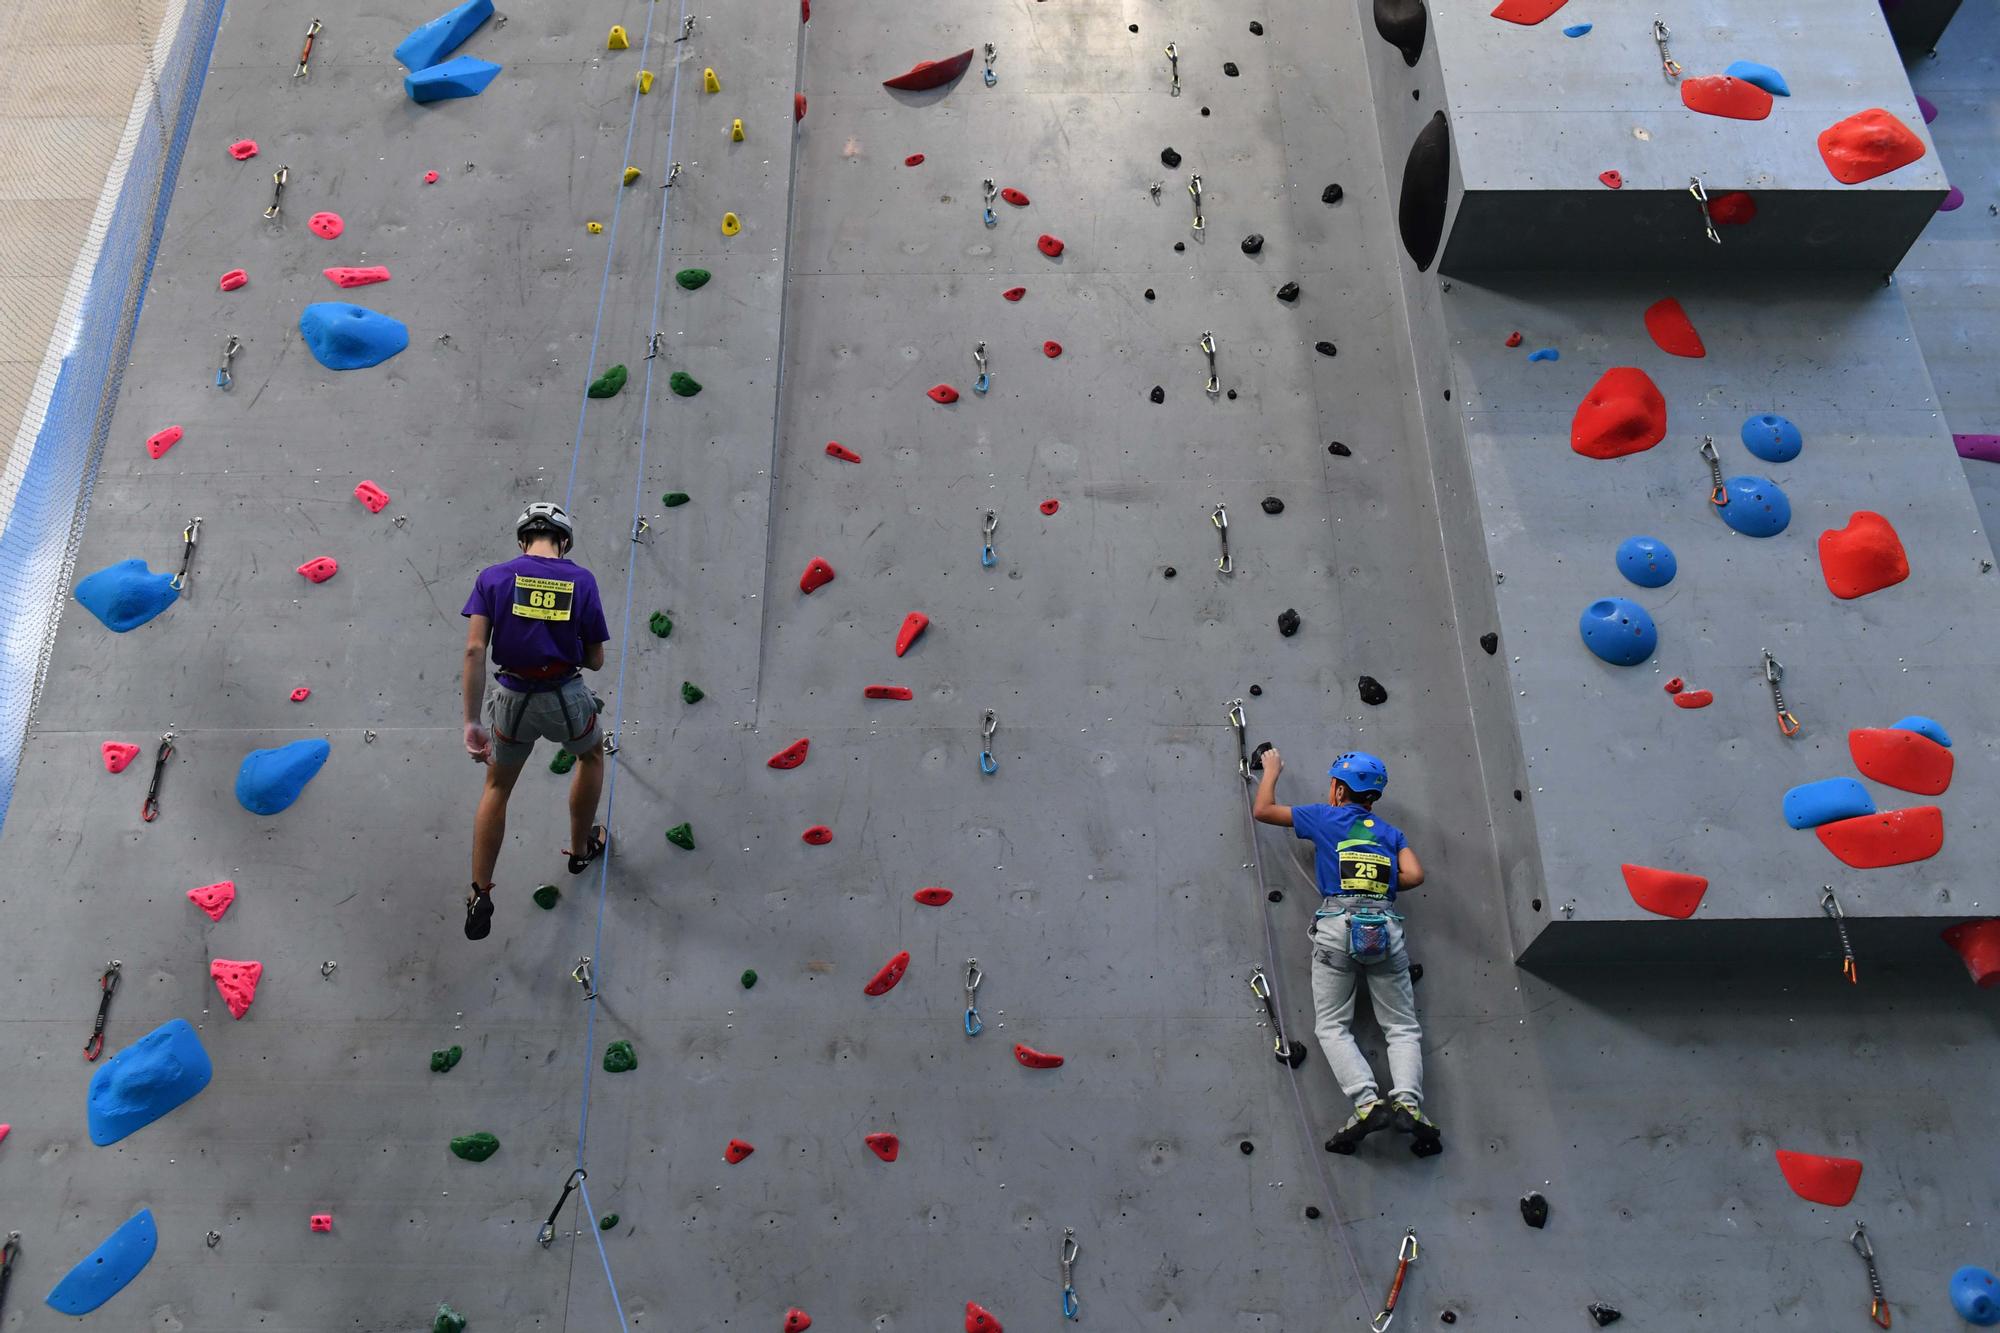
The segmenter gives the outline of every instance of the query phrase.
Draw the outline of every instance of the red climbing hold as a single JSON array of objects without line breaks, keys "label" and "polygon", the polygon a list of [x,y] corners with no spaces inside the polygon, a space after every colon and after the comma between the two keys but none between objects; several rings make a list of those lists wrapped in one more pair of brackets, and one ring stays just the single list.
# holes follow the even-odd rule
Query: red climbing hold
[{"label": "red climbing hold", "polygon": [[145,445],[150,457],[155,460],[160,458],[184,437],[184,431],[180,426],[174,425],[160,431],[149,437]]},{"label": "red climbing hold", "polygon": [[1050,1069],[1060,1067],[1064,1064],[1064,1056],[1039,1051],[1020,1043],[1015,1043],[1014,1052],[1016,1060],[1025,1067],[1036,1069]]},{"label": "red climbing hold", "polygon": [[330,212],[316,212],[308,219],[308,228],[321,238],[332,239],[339,237],[344,231],[344,220],[337,214]]},{"label": "red climbing hold", "polygon": [[1044,342],[1042,350],[1045,356],[1051,359],[1059,357],[1062,353],[1062,345],[1058,342],[1051,340]]},{"label": "red climbing hold", "polygon": [[910,687],[877,684],[864,686],[864,697],[870,699],[908,701],[913,700],[913,693]]},{"label": "red climbing hold", "polygon": [[827,455],[838,460],[858,464],[863,460],[859,454],[836,442],[828,442],[825,451]]},{"label": "red climbing hold", "polygon": [[938,384],[927,391],[929,396],[936,402],[942,404],[950,404],[956,402],[959,397],[958,391],[953,387],[947,384]]},{"label": "red climbing hold", "polygon": [[969,47],[961,53],[941,59],[921,61],[903,73],[883,81],[885,87],[906,91],[919,91],[937,88],[961,76],[969,66],[974,53]]},{"label": "red climbing hold", "polygon": [[389,281],[392,275],[385,265],[363,267],[331,267],[323,270],[324,276],[340,287],[349,288]]},{"label": "red climbing hold", "polygon": [[1531,26],[1540,23],[1562,8],[1567,0],[1503,0],[1490,12],[1490,16],[1525,26]]},{"label": "red climbing hold", "polygon": [[895,645],[895,653],[900,659],[928,627],[930,622],[928,616],[920,612],[912,612],[906,615],[898,632]]},{"label": "red climbing hold", "polygon": [[1726,74],[1685,78],[1680,85],[1683,104],[1690,110],[1719,117],[1760,122],[1769,116],[1774,104],[1773,95],[1758,85]]},{"label": "red climbing hold", "polygon": [[1703,709],[1713,703],[1714,694],[1706,689],[1676,693],[1674,699],[1676,706],[1685,709]]},{"label": "red climbing hold", "polygon": [[1982,988],[2000,987],[2000,917],[1961,923],[1942,931],[1941,939],[1959,953],[1975,983]]},{"label": "red climbing hold", "polygon": [[1845,527],[1823,531],[1817,542],[1823,576],[1832,595],[1845,600],[1861,597],[1904,581],[1911,572],[1906,552],[1891,522],[1877,512],[1856,510]]},{"label": "red climbing hold", "polygon": [[1038,507],[1043,516],[1053,516],[1059,511],[1061,502],[1057,499],[1051,498],[1040,503]]},{"label": "red climbing hold", "polygon": [[1710,198],[1710,218],[1716,225],[1745,225],[1756,217],[1756,205],[1753,197],[1748,192],[1734,191]]},{"label": "red climbing hold", "polygon": [[804,119],[807,111],[807,97],[802,93],[796,93],[794,97],[794,109],[795,123],[800,122]]},{"label": "red climbing hold", "polygon": [[254,140],[244,139],[231,144],[227,150],[230,156],[238,161],[244,161],[257,155],[259,151],[258,144]]},{"label": "red climbing hold", "polygon": [[1872,107],[1838,122],[1821,132],[1817,140],[1821,156],[1834,178],[1845,184],[1855,184],[1879,177],[1922,158],[1925,151],[1921,139],[1888,110]]},{"label": "red climbing hold", "polygon": [[1708,886],[1708,880],[1702,876],[1624,863],[1621,868],[1629,894],[1639,906],[1655,914],[1684,919],[1690,917],[1697,908]]},{"label": "red climbing hold", "polygon": [[364,480],[355,486],[354,495],[370,512],[379,514],[390,502],[390,497],[385,491],[372,481]]},{"label": "red climbing hold", "polygon": [[1679,695],[1685,688],[1685,683],[1682,677],[1676,676],[1667,681],[1662,688],[1671,695]]},{"label": "red climbing hold", "polygon": [[1030,202],[1029,197],[1019,190],[1012,187],[1006,187],[1001,190],[1001,198],[1013,206],[1027,206]]},{"label": "red climbing hold", "polygon": [[1948,789],[1954,773],[1954,757],[1951,750],[1916,732],[1892,728],[1850,730],[1848,737],[1850,754],[1857,770],[1864,776],[1880,783],[1917,794],[1939,795]]},{"label": "red climbing hold", "polygon": [[1593,459],[1607,460],[1645,451],[1664,439],[1667,417],[1665,398],[1644,371],[1633,367],[1615,367],[1606,371],[1586,394],[1572,419],[1572,450]]},{"label": "red climbing hold", "polygon": [[207,914],[212,921],[220,921],[236,897],[236,887],[232,881],[224,881],[187,890],[186,897]]},{"label": "red climbing hold", "polygon": [[1004,299],[1010,302],[1019,302],[1025,295],[1028,290],[1024,287],[1018,286],[1006,290],[1002,294]]},{"label": "red climbing hold", "polygon": [[825,559],[815,556],[810,559],[801,576],[799,584],[802,593],[809,594],[835,579],[835,572],[830,564]]},{"label": "red climbing hold", "polygon": [[725,1149],[725,1160],[731,1164],[739,1164],[755,1151],[754,1145],[740,1139],[731,1138],[728,1142]]},{"label": "red climbing hold", "polygon": [[924,153],[916,153],[909,156],[904,159],[904,165],[912,168],[922,164],[926,159]]},{"label": "red climbing hold", "polygon": [[1504,341],[1504,345],[1509,348],[1517,348],[1522,345],[1523,338],[1522,332],[1515,331],[1510,333]]},{"label": "red climbing hold", "polygon": [[247,284],[248,279],[246,270],[238,268],[224,273],[219,280],[219,289],[226,292],[239,289]]},{"label": "red climbing hold", "polygon": [[811,1316],[806,1312],[795,1307],[787,1310],[784,1323],[784,1333],[803,1333],[812,1326]]},{"label": "red climbing hold", "polygon": [[954,895],[952,890],[939,886],[928,886],[915,891],[913,897],[916,902],[927,906],[940,907],[949,903]]},{"label": "red climbing hold", "polygon": [[240,1020],[253,1002],[263,969],[261,962],[214,959],[210,965],[211,977],[234,1019]]},{"label": "red climbing hold", "polygon": [[900,1142],[898,1136],[883,1131],[864,1135],[864,1141],[871,1151],[883,1162],[896,1162],[900,1149]]},{"label": "red climbing hold", "polygon": [[800,738],[772,756],[767,762],[767,767],[786,770],[794,769],[800,766],[806,759],[810,743],[809,738]]},{"label": "red climbing hold", "polygon": [[423,182],[428,185],[437,183],[439,179],[439,173],[434,170],[428,170],[423,177]]},{"label": "red climbing hold", "polygon": [[800,0],[801,18],[801,24],[809,23],[811,15],[810,0]]},{"label": "red climbing hold", "polygon": [[290,693],[289,698],[293,703],[302,703],[310,697],[312,691],[309,687],[301,686],[293,689]]},{"label": "red climbing hold", "polygon": [[1779,1149],[1775,1155],[1786,1182],[1796,1194],[1809,1201],[1832,1207],[1842,1207],[1852,1201],[1864,1166],[1860,1160],[1795,1152]]},{"label": "red climbing hold", "polygon": [[331,557],[321,556],[312,559],[299,566],[296,572],[315,583],[322,583],[334,576],[338,569],[337,561]]},{"label": "red climbing hold", "polygon": [[100,748],[103,761],[107,771],[113,774],[122,773],[140,752],[140,746],[114,742],[102,742]]},{"label": "red climbing hold", "polygon": [[968,1301],[966,1307],[965,1325],[966,1333],[1003,1333],[1002,1324],[985,1309],[974,1302]]},{"label": "red climbing hold", "polygon": [[1599,173],[1598,180],[1608,188],[1615,190],[1621,189],[1624,182],[1621,173],[1613,168]]},{"label": "red climbing hold", "polygon": [[1064,244],[1060,239],[1048,234],[1042,234],[1038,239],[1037,243],[1038,247],[1043,254],[1052,258],[1060,256],[1064,250]]},{"label": "red climbing hold", "polygon": [[1880,868],[1911,863],[1933,857],[1942,847],[1944,833],[1941,809],[1931,806],[1904,808],[1840,820],[1817,826],[1814,831],[1824,846],[1847,866],[1864,869]]},{"label": "red climbing hold", "polygon": [[833,839],[833,831],[826,825],[815,825],[808,828],[802,835],[802,840],[810,845],[821,846],[829,844]]},{"label": "red climbing hold", "polygon": [[864,988],[864,993],[870,996],[879,996],[885,994],[900,982],[910,962],[910,954],[903,950],[886,962]]},{"label": "red climbing hold", "polygon": [[1705,346],[1682,306],[1675,298],[1667,297],[1657,301],[1647,308],[1643,317],[1648,334],[1660,349],[1674,356],[1692,359],[1705,358]]}]

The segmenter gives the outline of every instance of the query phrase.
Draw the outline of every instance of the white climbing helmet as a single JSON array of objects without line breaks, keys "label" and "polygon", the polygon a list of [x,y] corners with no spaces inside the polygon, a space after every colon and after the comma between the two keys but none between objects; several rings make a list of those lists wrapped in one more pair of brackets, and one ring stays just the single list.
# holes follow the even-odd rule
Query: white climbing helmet
[{"label": "white climbing helmet", "polygon": [[554,534],[563,552],[567,553],[574,541],[574,525],[562,506],[551,502],[536,502],[527,506],[518,519],[516,526],[517,540],[525,542],[536,534]]}]

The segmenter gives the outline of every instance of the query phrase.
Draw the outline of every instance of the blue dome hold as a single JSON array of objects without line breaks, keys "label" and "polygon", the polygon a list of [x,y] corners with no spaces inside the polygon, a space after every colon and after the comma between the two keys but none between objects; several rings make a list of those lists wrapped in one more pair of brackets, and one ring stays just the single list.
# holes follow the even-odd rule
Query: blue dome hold
[{"label": "blue dome hold", "polygon": [[1894,729],[1910,731],[1922,735],[1945,748],[1951,748],[1952,742],[1949,735],[1940,723],[1928,717],[1920,715],[1909,715],[1894,723]]},{"label": "blue dome hold", "polygon": [[1764,461],[1776,463],[1789,462],[1801,453],[1803,441],[1799,428],[1787,418],[1777,414],[1767,413],[1747,417],[1740,430],[1741,441],[1752,454]]},{"label": "blue dome hold", "polygon": [[212,1076],[212,1064],[195,1030],[183,1020],[173,1019],[107,1058],[91,1077],[87,1098],[87,1125],[92,1142],[99,1146],[112,1145],[175,1109],[207,1088]]},{"label": "blue dome hold", "polygon": [[1850,777],[1838,777],[1813,782],[1790,788],[1783,799],[1783,816],[1789,827],[1798,831],[1843,819],[1873,814],[1876,808],[1871,796],[1859,781]]},{"label": "blue dome hold", "polygon": [[178,599],[178,591],[173,586],[173,576],[166,573],[152,573],[144,560],[134,558],[115,563],[84,577],[74,589],[75,599],[114,632],[124,633],[148,622]]},{"label": "blue dome hold", "polygon": [[235,789],[237,798],[246,810],[259,815],[276,815],[292,805],[330,755],[330,744],[322,739],[304,739],[273,749],[251,751],[241,763]]},{"label": "blue dome hold", "polygon": [[1767,478],[1746,475],[1728,478],[1724,485],[1729,502],[1716,508],[1716,512],[1731,529],[1749,537],[1768,538],[1783,532],[1791,520],[1791,505],[1785,492],[1773,481]]},{"label": "blue dome hold", "polygon": [[494,11],[493,0],[467,0],[444,14],[414,29],[394,50],[394,58],[412,71],[421,71],[436,65],[466,40]]},{"label": "blue dome hold", "polygon": [[468,56],[460,56],[436,66],[409,74],[404,81],[407,95],[415,102],[422,104],[443,100],[476,96],[485,89],[502,70],[500,65]]},{"label": "blue dome hold", "polygon": [[1789,97],[1790,93],[1788,85],[1781,73],[1774,68],[1758,62],[1739,60],[1728,65],[1724,71],[1725,75],[1750,83],[1777,97]]},{"label": "blue dome hold", "polygon": [[1977,1326],[1990,1326],[2000,1322],[2000,1279],[1985,1269],[1968,1265],[1958,1269],[1952,1277],[1949,1290],[1951,1302],[1959,1315],[1968,1322]]},{"label": "blue dome hold", "polygon": [[406,349],[409,343],[409,329],[399,320],[346,302],[320,302],[307,305],[298,319],[300,332],[316,359],[328,369],[339,371],[375,366]]},{"label": "blue dome hold", "polygon": [[1567,26],[1562,30],[1564,35],[1569,38],[1578,38],[1587,34],[1592,30],[1593,24],[1588,21]]},{"label": "blue dome hold", "polygon": [[1631,582],[1641,587],[1658,588],[1670,583],[1677,573],[1677,557],[1665,543],[1654,537],[1641,535],[1628,538],[1617,548],[1616,561],[1618,569]]},{"label": "blue dome hold", "polygon": [[118,1293],[144,1269],[156,1253],[158,1241],[157,1225],[150,1209],[142,1209],[124,1223],[68,1273],[45,1298],[47,1304],[62,1313],[80,1316],[94,1311]]},{"label": "blue dome hold", "polygon": [[1579,630],[1586,647],[1604,661],[1617,666],[1639,665],[1651,656],[1657,644],[1657,630],[1650,614],[1641,606],[1625,598],[1601,598],[1587,606],[1579,619]]}]

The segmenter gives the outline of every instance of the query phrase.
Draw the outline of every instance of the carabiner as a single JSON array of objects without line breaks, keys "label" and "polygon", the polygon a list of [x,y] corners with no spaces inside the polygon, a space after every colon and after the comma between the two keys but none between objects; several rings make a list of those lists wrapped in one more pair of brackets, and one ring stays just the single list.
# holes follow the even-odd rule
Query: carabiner
[{"label": "carabiner", "polygon": [[321,20],[316,17],[311,20],[295,70],[294,78],[305,77],[309,71],[309,64],[315,40],[323,26]]},{"label": "carabiner", "polygon": [[1820,906],[1823,913],[1835,923],[1843,955],[1842,973],[1845,979],[1851,984],[1858,984],[1858,966],[1845,923],[1845,914],[1831,885],[1824,885]]},{"label": "carabiner", "polygon": [[968,959],[965,985],[966,1005],[964,1020],[964,1030],[968,1037],[977,1036],[984,1028],[976,1006],[977,992],[983,980],[983,974],[975,959]]},{"label": "carabiner", "polygon": [[1078,1320],[1081,1304],[1073,1287],[1073,1270],[1079,1251],[1079,1246],[1075,1240],[1073,1228],[1065,1228],[1059,1254],[1059,1260],[1063,1287],[1061,1306],[1064,1319],[1072,1321]]},{"label": "carabiner", "polygon": [[991,751],[991,741],[997,730],[997,715],[994,710],[988,709],[984,712],[982,726],[982,739],[984,743],[980,757],[980,766],[982,773],[990,776],[997,772],[997,763]]},{"label": "carabiner", "polygon": [[1204,387],[1205,392],[1212,398],[1220,393],[1219,379],[1216,368],[1216,344],[1212,332],[1205,331],[1198,343],[1199,349],[1207,355],[1209,366],[1209,374]]},{"label": "carabiner", "polygon": [[1883,1293],[1875,1262],[1875,1253],[1865,1231],[1865,1223],[1858,1222],[1849,1240],[1859,1256],[1864,1260],[1871,1292],[1870,1318],[1878,1327],[1886,1330],[1890,1328],[1892,1318],[1890,1308]]},{"label": "carabiner", "polygon": [[1181,93],[1178,69],[1178,56],[1177,43],[1169,42],[1163,50],[1170,62],[1172,80],[1170,88],[1170,96],[1178,97]]},{"label": "carabiner", "polygon": [[587,1179],[587,1173],[581,1166],[572,1170],[555,1206],[538,1232],[537,1239],[543,1248],[551,1247],[556,1235],[554,1223],[562,1208],[572,1193],[583,1180]]},{"label": "carabiner", "polygon": [[992,87],[996,85],[997,79],[993,66],[996,59],[996,51],[993,43],[988,42],[984,44],[984,82],[987,87]]},{"label": "carabiner", "polygon": [[1801,723],[1787,707],[1782,693],[1783,665],[1766,649],[1762,650],[1766,678],[1772,694],[1779,729],[1782,735],[1789,739],[1798,735],[1802,728]]},{"label": "carabiner", "polygon": [[1698,449],[1698,454],[1707,464],[1711,473],[1712,488],[1709,499],[1712,506],[1719,508],[1728,505],[1728,495],[1720,467],[1719,456],[1712,436],[1705,435]]},{"label": "carabiner", "polygon": [[215,384],[218,389],[229,390],[234,382],[231,367],[232,360],[241,350],[241,341],[234,335],[229,335],[226,340],[216,378]]},{"label": "carabiner", "polygon": [[997,512],[987,510],[983,526],[983,542],[981,562],[983,567],[991,568],[996,562],[993,540],[997,527]]},{"label": "carabiner", "polygon": [[1651,24],[1651,36],[1658,49],[1664,74],[1670,79],[1678,79],[1682,73],[1682,66],[1672,58],[1668,48],[1668,41],[1672,32],[1657,15]]},{"label": "carabiner", "polygon": [[986,352],[986,343],[982,341],[976,344],[973,355],[979,373],[974,386],[974,393],[981,395],[986,394],[990,387],[990,377]]},{"label": "carabiner", "polygon": [[122,970],[122,962],[113,959],[99,979],[102,995],[91,1035],[84,1045],[84,1058],[89,1062],[93,1062],[100,1056],[103,1046],[103,1034],[112,1000],[117,990]]},{"label": "carabiner", "polygon": [[271,203],[264,212],[266,219],[276,219],[280,214],[282,207],[282,196],[288,181],[289,166],[280,166],[273,175],[274,185],[274,195]]},{"label": "carabiner", "polygon": [[992,228],[997,226],[997,215],[992,205],[998,194],[998,189],[993,179],[985,179],[983,183],[984,205],[982,214],[985,227]]},{"label": "carabiner", "polygon": [[1709,198],[1699,177],[1690,177],[1689,191],[1696,201],[1701,211],[1706,238],[1712,243],[1720,245],[1722,240],[1715,227],[1710,208]]},{"label": "carabiner", "polygon": [[581,986],[585,993],[583,998],[589,1002],[599,997],[595,987],[592,960],[589,956],[582,956],[571,973],[571,979]]},{"label": "carabiner", "polygon": [[1191,175],[1187,188],[1193,200],[1194,215],[1191,229],[1197,233],[1205,231],[1205,223],[1203,215],[1202,178],[1196,173]]},{"label": "carabiner", "polygon": [[192,560],[198,540],[199,530],[204,519],[197,515],[183,530],[184,551],[180,568],[170,580],[170,586],[177,591],[185,590]]},{"label": "carabiner", "polygon": [[1418,1257],[1418,1248],[1414,1228],[1408,1228],[1399,1247],[1397,1268],[1384,1305],[1371,1322],[1372,1333],[1385,1333],[1393,1321],[1396,1307],[1409,1267]]},{"label": "carabiner", "polygon": [[142,802],[142,820],[147,823],[154,822],[160,813],[159,792],[166,762],[174,752],[174,733],[169,731],[163,734],[157,750],[155,763],[148,789]]},{"label": "carabiner", "polygon": [[1246,780],[1250,778],[1249,758],[1247,744],[1247,719],[1244,708],[1244,701],[1239,698],[1230,702],[1227,715],[1229,723],[1235,731],[1239,755],[1239,773]]},{"label": "carabiner", "polygon": [[1217,561],[1217,568],[1220,573],[1227,574],[1233,573],[1233,559],[1230,553],[1228,543],[1228,520],[1226,512],[1226,506],[1219,502],[1210,515],[1214,527],[1218,530],[1221,546],[1221,552]]}]

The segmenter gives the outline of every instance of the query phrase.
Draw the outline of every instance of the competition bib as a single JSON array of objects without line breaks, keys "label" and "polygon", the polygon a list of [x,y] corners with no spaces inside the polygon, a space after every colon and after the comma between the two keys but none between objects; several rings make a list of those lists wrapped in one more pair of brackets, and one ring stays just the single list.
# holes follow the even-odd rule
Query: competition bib
[{"label": "competition bib", "polygon": [[[1386,896],[1391,888],[1393,865],[1391,854],[1383,844],[1365,835],[1346,839],[1337,844],[1336,853],[1338,862],[1341,893]],[[1372,820],[1358,821],[1357,830],[1372,827]]]},{"label": "competition bib", "polygon": [[546,621],[570,621],[575,585],[572,581],[538,578],[517,574],[514,578],[512,614],[518,617]]}]

